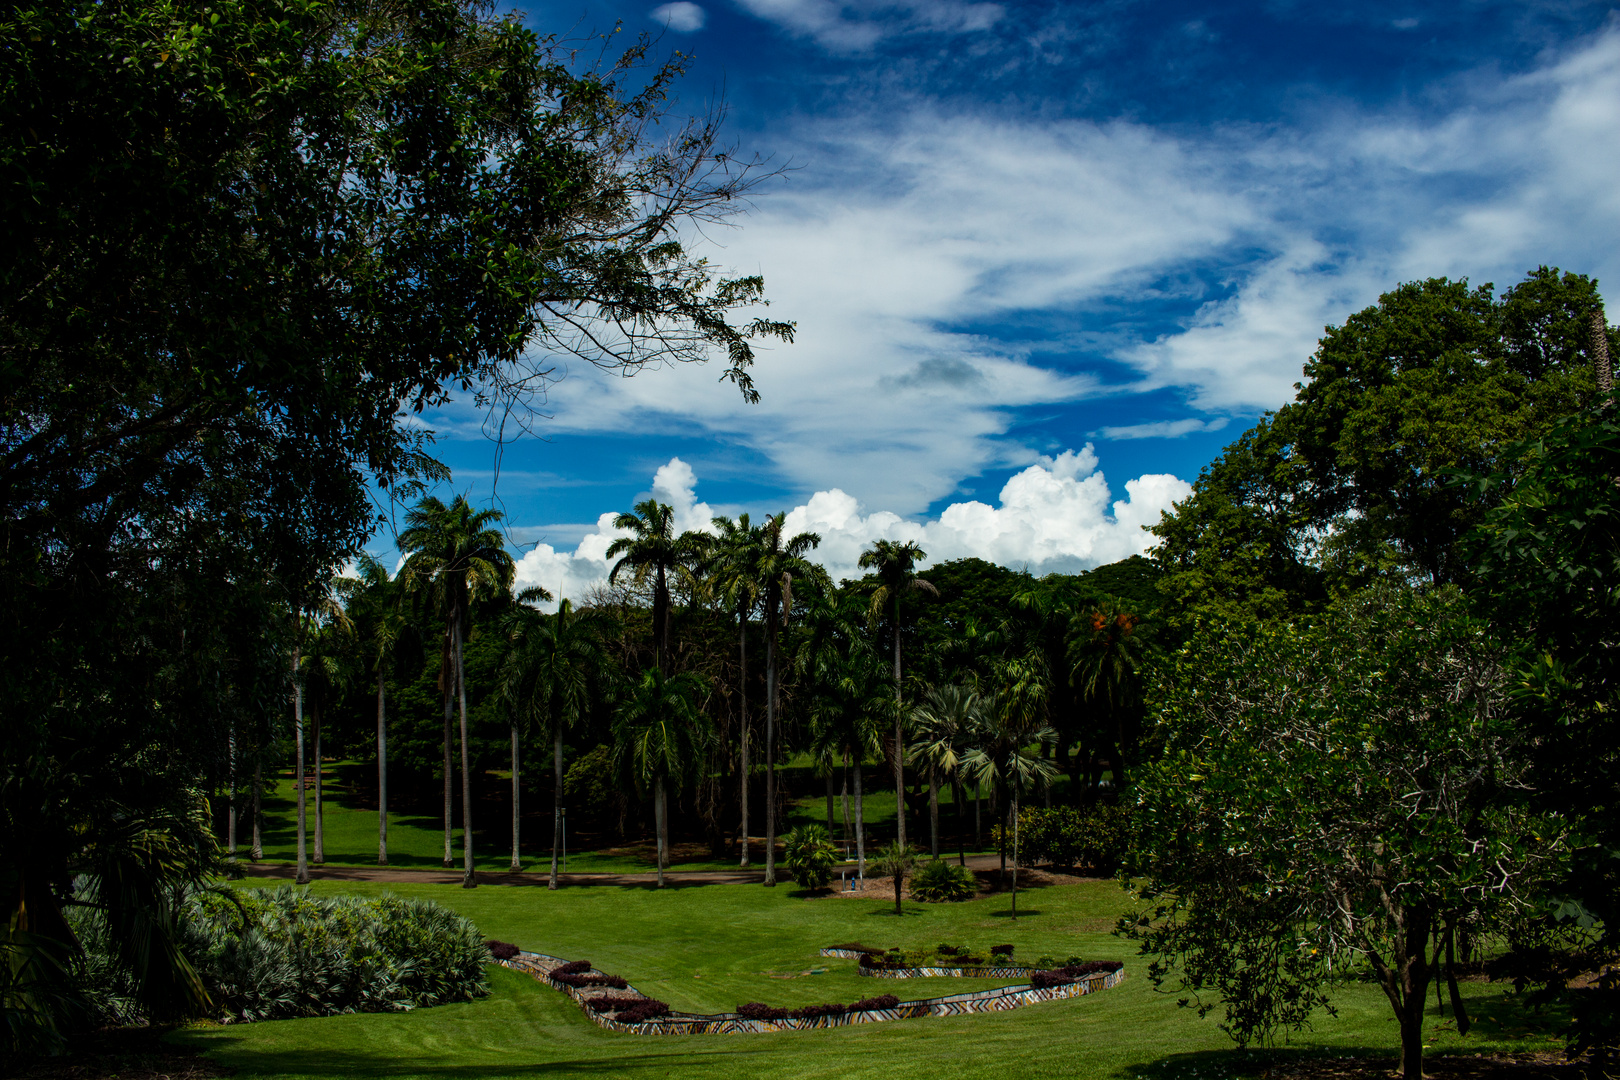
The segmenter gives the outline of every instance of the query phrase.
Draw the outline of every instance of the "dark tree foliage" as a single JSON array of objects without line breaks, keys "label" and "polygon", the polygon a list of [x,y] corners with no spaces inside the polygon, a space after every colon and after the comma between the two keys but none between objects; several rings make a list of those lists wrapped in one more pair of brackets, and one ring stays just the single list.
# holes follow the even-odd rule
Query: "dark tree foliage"
[{"label": "dark tree foliage", "polygon": [[1588,323],[1600,299],[1590,278],[1542,267],[1497,297],[1492,288],[1439,278],[1403,284],[1325,335],[1307,365],[1295,401],[1263,419],[1202,472],[1192,494],[1152,530],[1160,540],[1154,555],[1168,574],[1162,586],[1180,618],[1198,612],[1273,618],[1320,609],[1331,597],[1383,579],[1465,584],[1470,574],[1460,540],[1481,521],[1490,503],[1470,497],[1447,479],[1454,468],[1489,474],[1505,466],[1507,450],[1588,401],[1594,390]]},{"label": "dark tree foliage", "polygon": [[578,70],[566,50],[474,0],[373,2],[74,0],[9,6],[0,24],[0,526],[3,686],[12,715],[0,737],[0,889],[7,913],[5,1019],[11,1045],[54,1039],[63,971],[77,948],[58,911],[77,873],[121,874],[127,886],[90,898],[116,916],[121,903],[151,940],[130,953],[153,1014],[194,1010],[199,988],[166,944],[169,887],[207,871],[216,857],[201,796],[251,774],[286,708],[293,612],[314,604],[330,572],[374,530],[373,489],[398,497],[443,471],[426,455],[428,435],[400,419],[461,393],[492,405],[503,433],[547,383],[548,357],[564,353],[623,371],[653,361],[725,357],[724,375],[751,399],[752,338],[792,335],[789,323],[730,320],[735,309],[761,301],[759,278],[721,280],[678,242],[684,225],[726,217],[757,174],[717,146],[713,116],[657,133],[680,62],[644,69],[645,43],[598,69]]}]

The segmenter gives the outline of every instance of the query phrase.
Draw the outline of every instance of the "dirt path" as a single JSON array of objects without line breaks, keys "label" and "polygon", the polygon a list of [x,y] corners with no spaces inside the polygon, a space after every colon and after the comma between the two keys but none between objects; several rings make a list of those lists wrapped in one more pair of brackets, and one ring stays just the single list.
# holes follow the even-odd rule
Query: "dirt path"
[{"label": "dirt path", "polygon": [[[427,884],[459,884],[462,880],[461,870],[310,866],[311,880]],[[665,870],[666,887],[682,887],[723,884],[763,884],[763,869],[725,872]],[[559,884],[656,888],[656,872],[648,871],[635,873],[559,873]],[[549,880],[549,872],[478,871],[475,877],[479,884],[545,887]],[[248,877],[292,881],[297,871],[293,864],[274,862],[242,862],[241,866]],[[996,855],[981,855],[967,858],[967,866],[974,871],[992,871],[1000,864]],[[791,879],[779,868],[779,882],[791,886]]]}]

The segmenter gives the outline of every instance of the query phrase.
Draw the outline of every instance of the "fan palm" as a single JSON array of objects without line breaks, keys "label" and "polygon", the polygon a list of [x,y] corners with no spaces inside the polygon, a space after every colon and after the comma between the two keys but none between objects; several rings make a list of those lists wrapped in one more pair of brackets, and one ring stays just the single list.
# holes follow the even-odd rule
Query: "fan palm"
[{"label": "fan palm", "polygon": [[780,634],[792,610],[794,579],[823,584],[827,576],[821,567],[808,561],[804,556],[820,544],[819,534],[805,532],[788,537],[784,535],[786,513],[768,517],[762,526],[756,564],[765,625],[766,657],[766,856],[765,886],[775,886],[776,796],[775,763],[775,724],[777,711],[778,655]]},{"label": "fan palm", "polygon": [[388,788],[387,783],[387,674],[399,646],[409,627],[401,602],[402,594],[398,581],[391,579],[387,567],[368,553],[361,553],[356,562],[357,577],[342,579],[337,586],[355,623],[366,665],[376,682],[378,798],[378,865],[387,865]]},{"label": "fan palm", "polygon": [[703,560],[711,539],[705,534],[689,531],[677,535],[674,531],[674,512],[670,506],[648,499],[636,505],[631,513],[620,513],[613,522],[614,528],[628,531],[633,535],[616,539],[606,551],[605,558],[616,561],[609,574],[609,581],[616,584],[622,571],[631,570],[639,582],[651,579],[653,597],[653,627],[656,668],[668,674],[670,622],[670,577],[679,573],[691,573]]},{"label": "fan palm", "polygon": [[614,727],[615,756],[621,770],[629,774],[640,790],[652,790],[657,840],[657,886],[662,889],[669,856],[667,809],[668,786],[677,785],[704,760],[712,738],[711,724],[697,702],[706,687],[703,678],[689,672],[666,677],[659,669],[650,667],[627,693],[618,711]]},{"label": "fan palm", "polygon": [[[1056,737],[1052,729],[1041,722],[1042,711],[1036,694],[1032,692],[1029,673],[1013,661],[999,665],[1003,692],[982,700],[980,745],[968,751],[962,758],[963,771],[976,782],[990,782],[1000,796],[1002,822],[1000,847],[1001,875],[1005,875],[1009,817],[1015,822],[1019,804],[1028,792],[1047,788],[1057,773],[1053,764],[1039,753],[1028,754],[1027,746],[1045,747]],[[1017,873],[1016,850],[1013,871],[1013,916],[1016,920]]]},{"label": "fan palm", "polygon": [[472,601],[508,594],[515,567],[499,530],[491,527],[503,517],[498,510],[476,510],[460,495],[449,505],[430,495],[406,513],[406,528],[400,535],[398,544],[407,557],[401,576],[407,591],[430,595],[445,618],[447,647],[441,662],[441,674],[447,674],[445,718],[445,862],[451,866],[451,762],[450,749],[452,701],[459,701],[462,780],[464,887],[475,887],[473,846],[472,795],[463,649],[464,628]]},{"label": "fan palm", "polygon": [[739,761],[741,778],[739,795],[740,813],[739,840],[741,868],[749,866],[749,789],[751,777],[747,707],[747,639],[750,620],[760,601],[761,580],[758,567],[762,529],[751,526],[748,514],[744,513],[735,521],[722,516],[712,519],[718,535],[710,565],[714,589],[728,610],[736,612],[739,628]]},{"label": "fan palm", "polygon": [[1126,745],[1125,716],[1139,698],[1138,671],[1146,645],[1139,617],[1117,601],[1109,599],[1090,611],[1073,616],[1068,641],[1068,653],[1073,684],[1081,699],[1091,707],[1093,714],[1107,717],[1111,723],[1101,724],[1104,741],[1111,745],[1116,787],[1122,787],[1126,780],[1124,760]]},{"label": "fan palm", "polygon": [[900,542],[885,539],[875,541],[873,547],[860,555],[858,563],[861,568],[875,570],[880,584],[871,597],[869,617],[874,623],[884,614],[886,606],[892,606],[891,630],[893,638],[894,725],[894,765],[896,782],[898,842],[903,848],[906,844],[906,819],[905,808],[901,631],[901,597],[909,591],[937,595],[937,591],[931,583],[916,576],[916,565],[926,559],[926,554],[915,541]]},{"label": "fan palm", "polygon": [[[961,825],[963,758],[978,740],[982,724],[979,696],[965,687],[951,685],[930,690],[912,712],[913,741],[909,751],[915,760],[922,762],[929,772],[932,855],[937,858],[939,853],[938,804],[937,793],[940,780],[944,779],[953,785],[958,815],[958,836],[962,834]],[[965,866],[965,850],[959,850],[959,861]]]},{"label": "fan palm", "polygon": [[[558,852],[561,846],[562,798],[564,783],[563,739],[566,731],[577,726],[589,711],[591,701],[608,666],[593,614],[576,612],[570,600],[563,599],[554,615],[546,616],[527,606],[520,607],[508,622],[508,650],[501,667],[501,695],[512,718],[514,738],[514,865],[517,861],[516,772],[516,741],[519,728],[545,730],[552,739],[554,764],[554,804],[551,863],[548,889],[558,888]],[[536,590],[525,590],[518,598],[525,605],[542,598]]]}]

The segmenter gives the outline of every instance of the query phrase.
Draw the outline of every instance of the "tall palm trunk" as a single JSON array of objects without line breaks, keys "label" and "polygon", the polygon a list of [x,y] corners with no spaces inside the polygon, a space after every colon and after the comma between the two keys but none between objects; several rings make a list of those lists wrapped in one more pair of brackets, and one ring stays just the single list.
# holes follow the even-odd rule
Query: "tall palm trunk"
[{"label": "tall palm trunk", "polygon": [[956,828],[959,850],[959,865],[965,868],[965,787],[958,778],[952,781],[953,802],[956,820]]},{"label": "tall palm trunk", "polygon": [[555,890],[559,887],[558,874],[558,854],[562,841],[562,804],[564,781],[563,754],[563,738],[561,724],[557,723],[554,727],[554,802],[552,854],[548,889]]},{"label": "tall palm trunk", "polygon": [[229,729],[228,746],[228,823],[227,850],[230,863],[236,861],[237,835],[237,813],[236,750],[236,727],[233,719]]},{"label": "tall palm trunk", "polygon": [[521,872],[522,868],[520,860],[520,819],[519,734],[517,726],[514,722],[511,726],[511,793],[512,815],[512,850],[511,869],[513,873]]},{"label": "tall palm trunk", "polygon": [[295,732],[295,770],[297,797],[296,883],[302,885],[310,882],[306,850],[306,816],[303,705],[301,682],[298,677],[299,651],[295,646],[293,658],[293,685]]},{"label": "tall palm trunk", "polygon": [[378,865],[388,865],[387,842],[388,811],[387,806],[387,743],[385,679],[379,664],[377,684],[377,748],[379,799],[379,840]]},{"label": "tall palm trunk", "polygon": [[742,618],[739,642],[740,674],[739,683],[740,746],[740,768],[741,772],[740,793],[741,820],[739,829],[740,867],[749,867],[749,789],[751,776],[748,749],[746,641],[747,633],[747,619]]},{"label": "tall palm trunk", "polygon": [[893,662],[895,707],[895,752],[894,765],[896,788],[898,833],[897,841],[901,848],[907,847],[904,769],[904,747],[902,725],[903,706],[902,702],[900,616],[899,593],[896,589],[894,603],[894,617],[892,625],[894,640],[894,658]]},{"label": "tall palm trunk", "polygon": [[833,834],[835,826],[835,815],[834,811],[835,799],[835,767],[829,763],[826,779],[826,808],[827,830],[829,837]]},{"label": "tall palm trunk", "polygon": [[939,790],[936,769],[930,765],[929,780],[929,801],[931,836],[931,854],[933,858],[937,859],[939,855],[939,807],[938,798]]},{"label": "tall palm trunk", "polygon": [[665,783],[661,773],[655,780],[654,808],[655,816],[657,872],[657,887],[661,889],[664,885],[664,873],[668,840],[667,823],[667,808],[665,798]]},{"label": "tall palm trunk", "polygon": [[251,803],[251,833],[252,837],[250,855],[252,861],[256,862],[263,858],[261,830],[262,804],[262,764],[256,757],[254,769],[253,789]]},{"label": "tall palm trunk", "polygon": [[974,825],[975,845],[976,849],[982,848],[982,827],[981,806],[982,782],[975,782],[973,802],[974,806]]},{"label": "tall palm trunk", "polygon": [[849,767],[849,753],[847,749],[843,753],[841,804],[842,819],[845,842],[845,857],[848,857],[848,845],[851,835],[850,806],[849,791],[850,782]]},{"label": "tall palm trunk", "polygon": [[477,887],[474,872],[474,839],[472,815],[472,781],[470,769],[470,757],[461,625],[458,607],[458,617],[455,625],[454,648],[455,684],[460,708],[460,742],[462,777],[462,810],[464,874],[462,884],[464,888]]},{"label": "tall palm trunk", "polygon": [[314,816],[315,822],[313,852],[313,863],[318,866],[324,864],[324,842],[322,788],[323,771],[321,710],[319,692],[311,698],[315,779],[314,798]]},{"label": "tall palm trunk", "polygon": [[1000,812],[1001,826],[999,848],[1000,861],[998,875],[998,881],[1005,880],[1007,863],[1006,858],[1009,823],[1007,815],[1008,805],[1006,798],[1000,798],[1000,785],[999,780],[994,787],[994,793],[998,796],[997,808]]},{"label": "tall palm trunk", "polygon": [[857,853],[858,875],[864,884],[866,864],[864,846],[862,771],[859,755],[855,755],[854,764],[855,824],[855,834]]},{"label": "tall palm trunk", "polygon": [[767,652],[766,687],[767,692],[766,755],[767,776],[766,789],[766,832],[765,851],[766,865],[764,885],[775,886],[776,798],[774,724],[776,708],[775,612],[771,611],[766,643]]},{"label": "tall palm trunk", "polygon": [[[443,730],[443,867],[448,870],[454,866],[453,851],[453,734],[455,676],[452,659],[447,657],[448,662],[445,666]],[[446,626],[446,638],[452,637],[451,627]]]},{"label": "tall palm trunk", "polygon": [[[1010,809],[1012,817],[1013,841],[1012,895],[1011,914],[1012,921],[1017,921],[1017,907],[1018,831],[1018,801],[1016,795],[1010,800]],[[1003,851],[1003,859],[1005,859],[1005,851]]]}]

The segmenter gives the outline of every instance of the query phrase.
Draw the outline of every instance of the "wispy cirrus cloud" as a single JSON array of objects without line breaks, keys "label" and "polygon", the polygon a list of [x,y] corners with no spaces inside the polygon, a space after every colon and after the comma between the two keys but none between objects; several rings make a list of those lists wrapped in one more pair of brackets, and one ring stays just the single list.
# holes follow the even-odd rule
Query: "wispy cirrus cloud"
[{"label": "wispy cirrus cloud", "polygon": [[1002,4],[969,0],[903,0],[894,3],[875,0],[737,0],[739,6],[760,19],[776,24],[791,33],[812,39],[824,48],[837,52],[861,52],[885,38],[918,33],[962,34],[988,29],[1004,16]]}]

